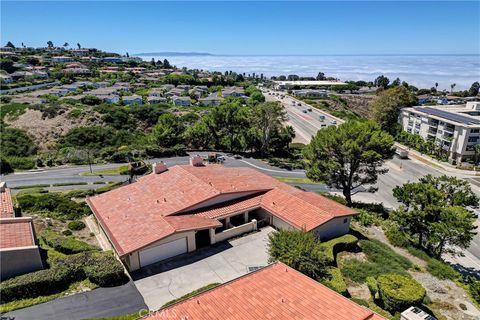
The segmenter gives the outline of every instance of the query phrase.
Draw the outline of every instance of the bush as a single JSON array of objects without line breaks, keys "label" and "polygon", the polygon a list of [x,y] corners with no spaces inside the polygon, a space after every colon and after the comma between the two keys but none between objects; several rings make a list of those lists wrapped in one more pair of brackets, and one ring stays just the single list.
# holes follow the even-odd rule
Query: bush
[{"label": "bush", "polygon": [[350,234],[347,234],[342,236],[325,242],[321,244],[321,246],[327,258],[329,263],[331,264],[335,262],[335,257],[338,252],[351,250],[355,248],[358,241],[358,238]]},{"label": "bush", "polygon": [[269,235],[269,239],[268,250],[270,255],[269,260],[271,262],[280,261],[297,270],[312,278],[317,279],[323,276],[325,271],[324,267],[327,263],[327,259],[320,242],[313,233],[296,230],[286,230],[282,229]]},{"label": "bush", "polygon": [[68,236],[72,235],[72,231],[70,230],[65,230],[61,232],[63,233],[62,234],[66,236]]},{"label": "bush", "polygon": [[63,219],[74,220],[90,214],[90,210],[85,203],[77,203],[61,193],[52,193],[48,194],[36,195],[28,194],[17,196],[18,204],[22,211],[30,213],[42,213],[47,216],[59,219]]},{"label": "bush", "polygon": [[478,303],[480,303],[480,281],[472,277],[470,277],[469,280],[469,292],[474,301],[475,301]]},{"label": "bush", "polygon": [[444,262],[437,260],[433,258],[430,258],[427,262],[427,271],[433,275],[434,276],[440,279],[446,279],[455,280],[460,278],[461,276],[459,273],[448,264]]},{"label": "bush", "polygon": [[373,298],[375,298],[377,293],[378,293],[378,287],[377,280],[373,277],[367,277],[366,279],[366,283]]},{"label": "bush", "polygon": [[359,298],[352,297],[349,299],[359,305],[369,308],[370,308],[370,306],[368,302],[364,300]]},{"label": "bush", "polygon": [[3,281],[0,290],[0,300],[2,304],[11,301],[40,296],[53,294],[67,289],[72,281],[76,281],[80,276],[74,268],[62,267],[53,268],[34,272]]},{"label": "bush", "polygon": [[91,256],[92,260],[84,267],[84,271],[86,276],[91,282],[103,287],[110,286],[114,286],[122,284],[127,280],[124,270],[123,266],[112,254],[104,253],[99,254],[94,254]]},{"label": "bush", "polygon": [[68,237],[49,229],[46,229],[41,232],[40,237],[42,241],[50,247],[62,253],[67,254],[74,254],[83,252],[88,251],[99,250],[99,248],[95,246],[89,244],[78,240],[72,237]]},{"label": "bush", "polygon": [[0,128],[0,133],[1,137],[0,142],[0,147],[2,151],[2,155],[6,156],[23,157],[27,157],[36,154],[37,148],[34,143],[24,130],[20,130],[22,129],[9,128],[2,125]]},{"label": "bush", "polygon": [[344,280],[341,272],[340,269],[334,267],[330,267],[326,269],[326,274],[327,274],[321,281],[321,283],[333,290],[345,296],[348,295],[347,286],[346,282]]},{"label": "bush", "polygon": [[410,246],[410,242],[407,236],[402,231],[401,232],[397,226],[391,226],[385,231],[385,235],[389,241],[393,246],[400,247],[406,247]]},{"label": "bush", "polygon": [[377,214],[363,209],[357,209],[358,213],[354,218],[357,221],[363,226],[378,225],[380,221],[381,220]]},{"label": "bush", "polygon": [[385,309],[392,311],[402,311],[411,306],[421,304],[425,296],[426,292],[419,282],[408,276],[404,276],[396,274],[386,274],[378,277],[378,284],[379,294],[384,304]]},{"label": "bush", "polygon": [[81,221],[76,220],[68,223],[68,229],[73,230],[75,231],[84,229],[85,227],[85,223]]},{"label": "bush", "polygon": [[7,158],[7,160],[10,164],[13,169],[23,170],[27,170],[34,169],[36,165],[36,159],[32,157],[18,157],[12,156]]},{"label": "bush", "polygon": [[4,158],[0,158],[0,174],[2,175],[12,173],[14,172],[13,168],[9,162],[5,159]]}]

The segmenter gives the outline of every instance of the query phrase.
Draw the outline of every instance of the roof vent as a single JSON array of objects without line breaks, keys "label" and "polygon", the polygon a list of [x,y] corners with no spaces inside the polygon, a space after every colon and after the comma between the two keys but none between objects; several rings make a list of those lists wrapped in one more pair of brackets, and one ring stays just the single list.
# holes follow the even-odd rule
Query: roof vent
[{"label": "roof vent", "polygon": [[164,172],[167,171],[167,167],[165,163],[163,161],[159,161],[161,162],[155,163],[152,166],[152,172],[155,174],[159,174]]},{"label": "roof vent", "polygon": [[197,155],[190,158],[190,165],[194,166],[195,167],[203,166],[203,158],[199,155]]}]

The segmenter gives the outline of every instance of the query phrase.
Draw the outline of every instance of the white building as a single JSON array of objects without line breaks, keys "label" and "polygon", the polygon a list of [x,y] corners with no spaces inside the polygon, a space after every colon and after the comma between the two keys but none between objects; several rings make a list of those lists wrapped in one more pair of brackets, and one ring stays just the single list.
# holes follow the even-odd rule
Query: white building
[{"label": "white building", "polygon": [[458,163],[468,160],[472,160],[474,156],[474,146],[480,143],[480,102],[469,102],[465,105],[417,107],[404,108],[400,116],[400,120],[403,130],[413,134],[417,134],[426,140],[433,141],[449,153],[449,161]]}]

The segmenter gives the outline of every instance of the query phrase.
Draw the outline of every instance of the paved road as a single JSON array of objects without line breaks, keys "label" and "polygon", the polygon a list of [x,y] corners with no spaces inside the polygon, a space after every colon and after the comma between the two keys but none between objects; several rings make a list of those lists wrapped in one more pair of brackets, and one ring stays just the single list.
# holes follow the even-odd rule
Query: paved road
[{"label": "paved road", "polygon": [[26,91],[31,90],[33,90],[49,86],[59,84],[61,83],[57,81],[55,82],[46,83],[34,85],[24,87],[8,89],[0,90],[0,94],[7,93],[13,93]]},{"label": "paved road", "polygon": [[[441,170],[414,159],[410,159],[404,160],[395,158],[385,164],[390,169],[387,174],[379,176],[378,182],[375,186],[379,190],[375,193],[369,193],[361,192],[354,195],[353,200],[361,200],[371,202],[382,202],[386,207],[397,208],[399,204],[392,195],[392,189],[396,186],[401,185],[409,181],[416,181],[421,177],[427,174],[431,174],[437,176],[445,174],[462,178],[470,182],[474,192],[480,195],[480,179],[462,174],[457,174]],[[320,128],[323,123],[319,121],[314,112],[324,114],[326,113],[312,107],[313,111],[306,114],[301,111],[309,108],[309,106],[303,102],[301,107],[293,107],[292,101],[299,101],[288,96],[281,98],[284,93],[270,90],[271,94],[266,94],[267,100],[279,101],[285,108],[289,117],[289,122],[305,141],[307,144]],[[460,264],[480,270],[480,234],[477,234],[468,250],[464,252],[465,258],[448,257],[450,262]],[[324,122],[332,124],[333,117],[327,118]],[[337,119],[337,124],[343,123],[343,120]],[[480,228],[480,215],[477,224]]]},{"label": "paved road", "polygon": [[100,288],[87,292],[77,294],[53,300],[49,302],[10,312],[4,315],[16,320],[36,320],[40,319],[45,320],[55,319],[72,320],[115,316],[133,313],[148,309],[141,295],[131,280],[130,282],[122,286],[107,288]]}]

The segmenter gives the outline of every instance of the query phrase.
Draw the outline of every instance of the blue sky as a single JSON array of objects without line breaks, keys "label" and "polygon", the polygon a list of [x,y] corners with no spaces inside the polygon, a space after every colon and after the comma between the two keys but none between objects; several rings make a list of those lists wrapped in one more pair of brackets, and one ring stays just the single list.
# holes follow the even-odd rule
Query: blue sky
[{"label": "blue sky", "polygon": [[100,2],[94,1],[66,2],[54,1],[46,2],[6,1],[1,2],[1,42],[11,41],[18,45],[23,42],[28,46],[45,46],[48,39],[61,46],[65,41],[74,46],[78,42],[84,47],[95,47],[122,53],[133,53],[158,51],[203,52],[218,54],[429,54],[480,54],[480,2],[448,2],[444,1],[402,2],[387,1],[383,2],[354,1],[324,2],[231,2],[166,2],[114,1]]}]

